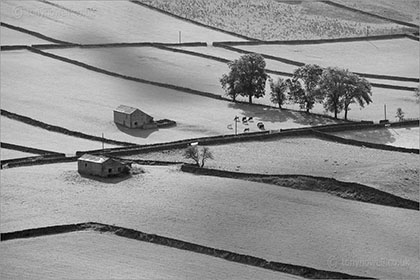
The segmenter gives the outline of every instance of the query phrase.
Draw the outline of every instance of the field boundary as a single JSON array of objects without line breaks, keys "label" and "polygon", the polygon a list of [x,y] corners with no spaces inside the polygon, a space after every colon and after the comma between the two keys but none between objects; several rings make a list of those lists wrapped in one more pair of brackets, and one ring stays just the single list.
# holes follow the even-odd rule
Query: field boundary
[{"label": "field boundary", "polygon": [[[397,196],[359,183],[339,181],[333,178],[295,174],[290,175],[288,174],[275,175],[269,174],[245,173],[206,168],[199,167],[191,164],[185,164],[181,166],[181,171],[201,175],[213,176],[226,178],[239,179],[276,185],[294,189],[324,192],[346,199],[375,204],[419,211],[419,202],[403,198]],[[289,181],[292,179],[299,179],[298,187],[292,182]],[[306,184],[302,184],[301,180],[306,181]]]},{"label": "field boundary", "polygon": [[200,22],[177,15],[164,10],[135,0],[130,0],[131,3],[139,5],[144,7],[164,14],[175,18],[181,20],[197,25],[203,27],[216,31],[223,33],[240,38],[247,40],[256,41],[260,41],[257,39],[253,38],[237,33],[219,28],[205,24]]},{"label": "field boundary", "polygon": [[419,25],[414,24],[389,18],[372,13],[368,12],[355,8],[350,7],[342,4],[337,3],[333,1],[327,1],[323,0],[325,1],[320,1],[326,4],[340,8],[354,12],[370,16],[380,19],[388,21],[402,25],[410,27],[419,28]]},{"label": "field boundary", "polygon": [[25,28],[20,27],[3,22],[1,22],[0,25],[1,26],[17,31],[28,34],[41,39],[55,43],[60,44],[73,44],[70,42],[68,42],[60,40],[55,39],[34,31],[29,30]]},{"label": "field boundary", "polygon": [[407,33],[399,33],[401,34],[380,35],[357,37],[349,37],[326,39],[319,39],[297,40],[278,40],[256,41],[217,41],[212,44],[220,44],[233,46],[248,45],[297,45],[308,44],[312,45],[319,44],[331,43],[350,42],[366,41],[387,40],[407,38],[411,34]]},{"label": "field boundary", "polygon": [[[376,124],[372,122],[365,122],[353,123],[346,123],[327,125],[297,128],[264,131],[249,133],[241,133],[237,135],[231,134],[206,137],[186,139],[169,142],[118,148],[113,148],[101,150],[77,151],[75,155],[81,155],[86,153],[110,155],[115,156],[129,155],[145,153],[156,151],[187,148],[192,143],[197,143],[200,145],[216,145],[230,143],[252,141],[258,141],[272,139],[279,139],[285,137],[316,136],[314,130],[321,132],[333,132],[355,130],[381,128],[385,128],[386,124]],[[372,148],[397,152],[418,153],[418,149],[409,149],[387,145],[377,144],[367,148]],[[417,120],[401,123],[396,123],[390,124],[397,126],[414,126],[420,122]],[[357,146],[367,146],[359,142],[358,141]]]},{"label": "field boundary", "polygon": [[97,141],[109,144],[127,146],[133,146],[138,144],[109,139],[96,136],[90,135],[80,132],[67,129],[62,127],[49,124],[33,119],[29,117],[14,113],[8,111],[1,108],[0,112],[1,116],[4,116],[14,120],[18,121],[37,127],[50,131],[59,133],[79,138],[86,139],[94,141]]},{"label": "field boundary", "polygon": [[351,275],[339,272],[321,270],[309,267],[278,262],[270,261],[254,256],[240,254],[225,250],[218,249],[164,236],[142,232],[137,230],[111,225],[92,222],[87,223],[69,224],[29,229],[18,231],[1,233],[1,241],[3,242],[16,239],[29,238],[67,233],[81,231],[93,231],[103,233],[105,232],[114,234],[117,236],[165,246],[219,258],[229,261],[257,267],[270,270],[299,276],[311,279],[375,279],[373,278],[363,277]]},{"label": "field boundary", "polygon": [[43,155],[52,155],[50,154],[57,155],[64,155],[63,153],[35,148],[18,145],[5,142],[0,142],[0,147],[6,149],[14,150],[29,153]]}]

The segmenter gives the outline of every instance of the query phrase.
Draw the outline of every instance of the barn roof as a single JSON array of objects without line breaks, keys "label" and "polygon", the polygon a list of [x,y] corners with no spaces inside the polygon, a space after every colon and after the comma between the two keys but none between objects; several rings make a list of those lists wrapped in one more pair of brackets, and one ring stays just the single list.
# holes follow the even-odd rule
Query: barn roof
[{"label": "barn roof", "polygon": [[140,110],[139,109],[132,107],[124,105],[121,105],[117,107],[114,111],[115,111],[127,114],[131,114],[135,112],[136,110]]},{"label": "barn roof", "polygon": [[79,160],[91,162],[98,163],[103,163],[110,159],[111,158],[101,155],[97,155],[85,154],[80,157],[79,156]]}]

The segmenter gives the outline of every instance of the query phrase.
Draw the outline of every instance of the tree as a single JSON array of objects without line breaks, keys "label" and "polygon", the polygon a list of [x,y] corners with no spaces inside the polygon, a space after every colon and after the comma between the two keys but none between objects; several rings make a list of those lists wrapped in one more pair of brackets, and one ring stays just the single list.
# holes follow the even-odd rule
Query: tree
[{"label": "tree", "polygon": [[358,103],[360,107],[364,108],[364,105],[372,103],[371,95],[372,97],[371,87],[370,83],[364,78],[362,78],[357,75],[353,73],[350,73],[348,85],[345,88],[345,90],[343,98],[345,115],[345,120],[347,120],[348,111],[350,110],[349,106],[354,103]]},{"label": "tree", "polygon": [[334,117],[336,120],[338,115],[344,108],[343,95],[348,82],[349,75],[349,71],[343,69],[327,67],[323,72],[319,82],[319,86],[318,90],[323,93],[325,99],[323,103],[324,107],[326,110],[334,113]]},{"label": "tree", "polygon": [[414,91],[414,95],[416,99],[416,102],[419,103],[420,103],[420,85],[418,85],[418,86]]},{"label": "tree", "polygon": [[190,159],[194,160],[197,166],[202,167],[204,166],[205,162],[209,159],[214,159],[213,155],[208,147],[202,147],[200,150],[199,146],[195,145],[194,146],[190,146],[185,150],[183,155],[185,159]]},{"label": "tree", "polygon": [[299,104],[301,109],[306,109],[307,114],[311,110],[316,102],[322,102],[323,97],[320,91],[317,90],[318,84],[323,71],[323,70],[320,66],[313,64],[307,64],[300,67],[294,71],[292,79],[287,81],[289,88],[289,100],[295,103]]},{"label": "tree", "polygon": [[400,122],[404,120],[405,113],[403,112],[401,108],[397,108],[396,115],[395,117],[398,118],[398,119]]},{"label": "tree", "polygon": [[265,86],[268,76],[265,71],[266,64],[263,57],[259,54],[252,53],[244,55],[240,58],[228,63],[230,70],[229,74],[224,74],[220,80],[222,86],[225,90],[227,95],[231,97],[235,101],[238,95],[244,96],[249,98],[249,102],[251,105],[253,97],[258,98],[263,97],[265,93]]},{"label": "tree", "polygon": [[278,104],[279,108],[281,109],[286,100],[286,92],[288,88],[287,81],[279,77],[276,82],[272,79],[269,79],[271,91],[270,94],[271,95],[270,99],[272,103]]}]

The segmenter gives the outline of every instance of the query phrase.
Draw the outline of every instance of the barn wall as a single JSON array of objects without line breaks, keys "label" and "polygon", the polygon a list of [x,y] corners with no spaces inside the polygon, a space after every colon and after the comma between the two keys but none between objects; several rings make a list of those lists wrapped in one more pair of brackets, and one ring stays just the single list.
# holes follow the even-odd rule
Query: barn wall
[{"label": "barn wall", "polygon": [[[131,115],[131,127],[143,127],[144,124],[150,123],[153,119],[152,117],[139,110],[137,110],[132,114]],[[137,121],[137,125],[136,123]]]},{"label": "barn wall", "polygon": [[116,111],[114,111],[114,122],[121,125],[125,126],[130,127],[130,120],[129,115]]},{"label": "barn wall", "polygon": [[[111,176],[121,174],[124,169],[124,165],[116,161],[112,160],[108,160],[108,161],[101,165],[101,173],[103,177]],[[120,168],[120,170],[117,169]]]},{"label": "barn wall", "polygon": [[90,175],[102,176],[102,165],[99,163],[95,163],[87,161],[79,160],[78,163],[78,169],[79,173]]}]

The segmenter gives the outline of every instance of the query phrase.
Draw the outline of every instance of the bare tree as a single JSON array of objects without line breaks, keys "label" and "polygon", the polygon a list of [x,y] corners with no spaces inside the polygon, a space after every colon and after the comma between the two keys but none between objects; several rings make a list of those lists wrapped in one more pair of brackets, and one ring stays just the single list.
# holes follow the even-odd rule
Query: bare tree
[{"label": "bare tree", "polygon": [[203,167],[205,163],[208,159],[214,159],[213,155],[208,147],[202,147],[200,150],[200,147],[196,145],[192,146],[190,146],[185,150],[183,155],[185,159],[190,159],[194,160],[196,165],[199,167]]}]

